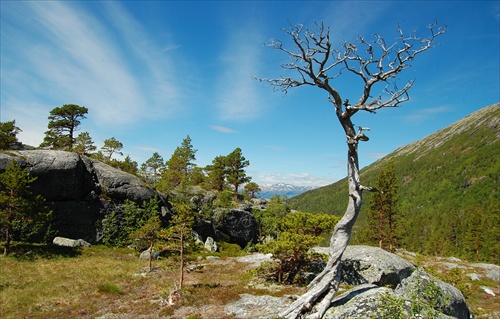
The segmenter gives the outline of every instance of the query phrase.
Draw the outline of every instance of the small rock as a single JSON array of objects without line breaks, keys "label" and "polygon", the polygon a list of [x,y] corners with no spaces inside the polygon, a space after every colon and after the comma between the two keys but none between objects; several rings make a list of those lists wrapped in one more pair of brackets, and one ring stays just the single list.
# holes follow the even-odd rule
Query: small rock
[{"label": "small rock", "polygon": [[206,260],[217,260],[221,258],[218,256],[208,256],[207,255]]},{"label": "small rock", "polygon": [[482,276],[476,273],[469,273],[471,274],[466,274],[467,277],[471,280],[475,281],[482,280]]},{"label": "small rock", "polygon": [[265,296],[255,296],[247,294],[242,294],[239,300],[225,306],[225,312],[230,315],[233,315],[238,318],[245,319],[265,319],[276,318],[280,312],[284,311],[292,301],[290,298],[286,297],[278,298],[280,297]]},{"label": "small rock", "polygon": [[490,279],[496,281],[500,281],[500,266],[492,264],[478,263],[474,263],[476,264],[471,264],[470,266],[484,269],[486,271],[485,276]]},{"label": "small rock", "polygon": [[209,250],[207,251],[216,252],[218,249],[217,244],[213,238],[212,237],[208,237],[204,245],[205,249]]},{"label": "small rock", "polygon": [[[145,259],[149,260],[150,254],[150,250],[148,249],[142,252],[141,253],[139,258],[141,259]],[[160,253],[157,251],[153,250],[152,257],[152,259],[156,260],[159,259]]]},{"label": "small rock", "polygon": [[186,271],[189,272],[191,272],[198,271],[204,268],[204,265],[189,265],[186,267]]},{"label": "small rock", "polygon": [[480,288],[488,294],[492,296],[496,296],[496,294],[488,287],[484,286],[480,286]]},{"label": "small rock", "polygon": [[262,262],[267,262],[272,261],[272,254],[268,254],[256,253],[257,254],[253,254],[246,256],[239,257],[235,260],[238,262],[244,263],[248,263],[250,267],[259,267]]},{"label": "small rock", "polygon": [[88,247],[92,245],[82,239],[78,239],[76,240],[63,237],[55,237],[53,240],[53,244],[59,246],[76,248],[77,247]]}]

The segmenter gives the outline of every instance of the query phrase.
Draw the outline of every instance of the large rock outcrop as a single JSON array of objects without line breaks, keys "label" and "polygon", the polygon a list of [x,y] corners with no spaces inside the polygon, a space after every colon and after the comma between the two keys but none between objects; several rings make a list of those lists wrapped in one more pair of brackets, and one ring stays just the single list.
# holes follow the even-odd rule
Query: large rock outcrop
[{"label": "large rock outcrop", "polygon": [[[465,301],[464,297],[458,289],[428,274],[422,269],[416,267],[400,257],[375,247],[363,246],[348,246],[342,258],[343,281],[353,287],[342,293],[333,300],[323,319],[408,318],[471,319],[473,316]],[[267,318],[274,318],[293,301],[289,298],[275,298],[267,296],[260,296],[242,295],[240,300],[225,307],[226,314],[235,314],[239,317],[248,319]],[[266,316],[262,316],[259,309],[267,309]]]},{"label": "large rock outcrop", "polygon": [[342,281],[355,287],[340,295],[333,300],[332,305],[323,318],[330,319],[350,318],[354,319],[371,318],[384,318],[389,315],[380,310],[384,307],[387,307],[392,299],[392,307],[399,299],[400,309],[393,309],[394,312],[399,311],[398,315],[405,316],[412,316],[412,304],[419,302],[429,305],[420,310],[422,315],[429,311],[434,313],[435,318],[447,318],[468,319],[473,318],[470,310],[467,306],[463,294],[456,288],[426,273],[423,269],[417,268],[407,261],[396,255],[379,248],[367,246],[348,246],[342,257]]},{"label": "large rock outcrop", "polygon": [[37,178],[31,187],[34,193],[42,195],[46,199],[48,207],[53,210],[54,218],[54,227],[59,236],[71,238],[81,238],[92,243],[97,242],[99,237],[97,225],[110,211],[120,205],[126,198],[140,204],[152,198],[158,198],[164,205],[168,206],[165,196],[146,186],[140,178],[109,166],[97,160],[71,152],[47,150],[27,150],[25,151],[8,151],[0,153],[0,174],[4,171],[6,166],[13,160],[29,171],[30,175]]},{"label": "large rock outcrop", "polygon": [[243,248],[250,243],[257,243],[259,235],[258,224],[253,214],[249,211],[237,209],[230,209],[232,210],[219,212],[219,216],[214,219],[219,219],[215,230],[221,232],[228,236],[228,241],[237,244]]}]

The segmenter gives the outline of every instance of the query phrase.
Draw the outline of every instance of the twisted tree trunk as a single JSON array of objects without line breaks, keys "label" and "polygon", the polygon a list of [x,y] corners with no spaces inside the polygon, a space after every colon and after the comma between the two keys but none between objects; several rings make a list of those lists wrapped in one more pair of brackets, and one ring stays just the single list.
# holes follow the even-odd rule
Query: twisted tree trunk
[{"label": "twisted tree trunk", "polygon": [[[302,25],[293,26],[288,30],[284,30],[291,38],[294,44],[293,49],[287,49],[280,40],[272,40],[270,46],[283,52],[290,57],[290,61],[281,65],[284,70],[296,72],[294,77],[281,77],[274,79],[257,79],[266,82],[285,93],[292,88],[303,86],[315,86],[327,92],[329,101],[333,104],[338,119],[346,135],[348,148],[348,175],[349,201],[345,214],[336,226],[331,238],[329,254],[330,258],[325,268],[308,286],[308,291],[292,304],[281,316],[290,319],[302,318],[306,312],[313,313],[309,318],[321,318],[329,307],[339,287],[341,271],[341,258],[350,240],[352,229],[361,208],[363,190],[375,191],[375,189],[363,186],[360,182],[358,154],[358,141],[368,141],[368,137],[362,132],[368,128],[359,127],[357,132],[350,118],[360,111],[374,113],[379,109],[396,107],[409,100],[408,90],[414,85],[414,80],[409,80],[401,89],[396,85],[399,73],[410,67],[410,63],[417,55],[430,49],[436,37],[444,33],[446,29],[445,25],[437,28],[437,22],[428,26],[430,33],[426,38],[418,37],[413,33],[406,37],[400,27],[398,30],[399,36],[395,43],[388,45],[382,36],[376,34],[371,42],[360,36],[353,42],[343,42],[338,49],[333,48],[330,39],[329,28],[325,28],[323,23],[316,24],[316,30],[304,29]],[[358,101],[351,105],[347,99],[343,103],[339,93],[330,83],[347,72],[361,80],[361,94]],[[377,98],[372,98],[372,89],[380,84],[385,85],[385,99],[380,94]]]},{"label": "twisted tree trunk", "polygon": [[[347,137],[348,151],[348,175],[349,201],[346,211],[340,221],[336,224],[330,241],[329,260],[325,268],[308,286],[308,291],[293,303],[287,310],[280,314],[280,316],[290,319],[300,318],[305,312],[313,312],[308,318],[321,318],[329,307],[339,288],[341,272],[341,257],[347,246],[351,237],[352,229],[360,210],[362,202],[362,191],[367,188],[362,186],[360,182],[358,154],[358,141],[367,139],[365,135],[361,133],[361,128],[357,134],[356,134],[352,123],[349,116],[342,116],[341,112],[337,111],[337,115],[345,131]],[[317,304],[316,309],[312,309],[314,304]],[[337,103],[341,99],[338,96]]]}]

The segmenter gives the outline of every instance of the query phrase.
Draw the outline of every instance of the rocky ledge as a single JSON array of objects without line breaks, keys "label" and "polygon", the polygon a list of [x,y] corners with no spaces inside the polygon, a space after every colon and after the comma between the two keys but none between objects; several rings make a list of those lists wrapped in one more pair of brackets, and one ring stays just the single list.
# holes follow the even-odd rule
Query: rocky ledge
[{"label": "rocky ledge", "polygon": [[[334,299],[323,319],[337,319],[346,318],[355,319],[378,318],[388,318],[392,316],[382,310],[389,300],[396,301],[399,309],[392,309],[404,317],[411,317],[412,307],[417,300],[432,299],[425,301],[432,306],[426,311],[432,311],[433,318],[448,319],[472,319],[473,315],[466,303],[464,296],[458,289],[434,277],[400,257],[378,248],[366,246],[348,246],[342,258],[343,281],[349,289],[343,292]],[[261,296],[255,296],[244,294],[239,301],[226,305],[225,310],[228,315],[234,315],[238,318],[245,319],[260,319],[277,317],[296,297],[292,296],[279,297]]]}]

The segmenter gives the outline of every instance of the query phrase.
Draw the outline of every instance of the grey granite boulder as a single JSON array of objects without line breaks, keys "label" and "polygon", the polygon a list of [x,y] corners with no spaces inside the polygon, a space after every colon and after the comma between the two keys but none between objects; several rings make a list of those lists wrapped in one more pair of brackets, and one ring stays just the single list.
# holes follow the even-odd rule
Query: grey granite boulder
[{"label": "grey granite boulder", "polygon": [[26,150],[24,151],[6,151],[0,153],[0,174],[14,160],[22,167],[27,169],[30,175],[37,178],[31,185],[34,194],[44,196],[47,205],[53,212],[53,219],[52,227],[61,237],[80,238],[92,243],[98,242],[100,238],[97,226],[112,210],[117,210],[126,199],[131,200],[139,204],[152,198],[158,198],[163,206],[169,206],[166,196],[146,186],[139,177],[133,175],[111,167],[94,159],[71,152],[48,150]]},{"label": "grey granite boulder", "polygon": [[233,209],[222,213],[220,213],[222,219],[217,224],[216,230],[220,231],[228,236],[229,241],[237,244],[243,248],[249,243],[257,243],[259,235],[258,225],[256,220],[252,213],[243,210]]},{"label": "grey granite boulder", "polygon": [[367,283],[379,286],[384,286],[388,285],[395,287],[405,278],[411,275],[415,267],[407,261],[396,255],[376,247],[357,245],[353,246],[348,246],[342,257],[342,281],[351,285],[358,285]]},{"label": "grey granite boulder", "polygon": [[209,251],[214,252],[218,251],[218,247],[216,242],[215,241],[212,237],[208,237],[205,242],[204,245],[205,249],[207,249]]},{"label": "grey granite boulder", "polygon": [[225,306],[225,312],[230,315],[232,315],[236,318],[245,319],[265,319],[278,318],[279,313],[285,310],[285,309],[294,301],[287,297],[283,297],[261,296],[255,296],[248,294],[242,294],[238,300]]},{"label": "grey granite boulder", "polygon": [[76,239],[78,240],[61,237],[55,237],[53,240],[53,244],[58,246],[75,248],[78,247],[87,247],[91,246],[91,244],[81,239]]}]

